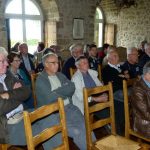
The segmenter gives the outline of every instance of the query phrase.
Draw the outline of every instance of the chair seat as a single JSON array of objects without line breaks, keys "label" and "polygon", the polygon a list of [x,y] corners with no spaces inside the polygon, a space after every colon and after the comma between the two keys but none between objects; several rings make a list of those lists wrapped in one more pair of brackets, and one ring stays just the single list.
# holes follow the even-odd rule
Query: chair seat
[{"label": "chair seat", "polygon": [[109,136],[108,136],[95,143],[95,147],[99,149],[100,150],[137,150],[141,148],[139,145],[140,144],[136,142],[125,138],[120,136],[111,135]]}]

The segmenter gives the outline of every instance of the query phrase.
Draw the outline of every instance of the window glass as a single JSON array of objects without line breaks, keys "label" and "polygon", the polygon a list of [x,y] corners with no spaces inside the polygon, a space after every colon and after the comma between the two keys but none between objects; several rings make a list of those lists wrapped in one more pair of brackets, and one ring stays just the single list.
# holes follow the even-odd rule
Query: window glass
[{"label": "window glass", "polygon": [[23,35],[22,20],[20,19],[10,19],[10,33],[11,45],[13,45],[18,42],[22,42],[23,40]]},{"label": "window glass", "polygon": [[[42,18],[43,18],[41,12],[39,5],[38,7],[35,0],[10,0],[5,11],[6,15],[6,17],[9,21],[7,22],[9,23],[10,39],[11,47],[17,42],[25,42],[28,44],[29,48],[29,53],[33,53],[36,49],[35,47],[37,47],[37,43],[42,40],[43,33],[41,33],[43,25]],[[36,18],[35,16],[36,14]],[[19,14],[21,15],[18,15]]]},{"label": "window glass", "polygon": [[22,14],[22,2],[21,4],[22,0],[14,0],[10,2],[7,7],[5,12],[7,13],[16,14]]},{"label": "window glass", "polygon": [[95,16],[94,31],[94,41],[98,47],[102,47],[103,41],[103,16],[101,10],[98,8],[96,8]]},{"label": "window glass", "polygon": [[25,14],[32,15],[40,15],[40,13],[38,9],[35,5],[31,0],[25,0]]},{"label": "window glass", "polygon": [[41,42],[41,21],[35,20],[26,20],[26,38],[27,42],[30,52],[31,53],[33,54],[36,50],[37,44],[40,40]]}]

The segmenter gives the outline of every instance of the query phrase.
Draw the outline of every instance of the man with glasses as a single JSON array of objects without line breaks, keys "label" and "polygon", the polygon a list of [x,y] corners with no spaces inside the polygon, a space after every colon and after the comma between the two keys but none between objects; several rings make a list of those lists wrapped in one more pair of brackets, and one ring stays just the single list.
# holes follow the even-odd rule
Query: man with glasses
[{"label": "man with glasses", "polygon": [[[44,69],[41,73],[37,78],[36,83],[36,90],[37,103],[38,107],[54,102],[60,97],[64,100],[66,119],[67,128],[68,132],[68,136],[72,138],[77,146],[82,150],[86,150],[86,140],[85,131],[84,118],[80,111],[77,107],[72,104],[72,102],[71,98],[75,90],[75,86],[73,82],[66,78],[62,73],[58,72],[59,63],[58,62],[58,56],[55,54],[51,52],[45,55],[44,54],[42,61],[43,61]],[[61,141],[56,136],[55,141],[55,143],[59,143],[57,144],[59,145]],[[53,114],[53,116],[51,117],[55,118],[59,119],[58,112],[57,114]],[[52,118],[51,122],[52,124],[53,120]]]}]

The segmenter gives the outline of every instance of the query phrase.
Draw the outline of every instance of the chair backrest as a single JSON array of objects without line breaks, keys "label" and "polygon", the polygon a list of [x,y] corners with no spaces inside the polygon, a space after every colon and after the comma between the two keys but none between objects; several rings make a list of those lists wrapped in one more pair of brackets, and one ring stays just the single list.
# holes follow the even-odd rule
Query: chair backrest
[{"label": "chair backrest", "polygon": [[[35,150],[35,147],[39,144],[47,140],[53,136],[60,132],[62,132],[62,144],[58,147],[55,149],[67,150],[69,149],[68,142],[67,132],[66,125],[66,121],[64,109],[64,105],[62,99],[60,98],[58,98],[58,101],[52,104],[46,105],[39,108],[34,111],[29,113],[30,112],[24,111],[24,120],[25,132],[26,136],[27,146],[29,150]],[[58,110],[60,117],[60,123],[44,130],[42,132],[35,136],[33,136],[32,131],[32,123],[37,120],[45,117],[46,116],[50,115],[55,112],[57,112]]]},{"label": "chair backrest", "polygon": [[[98,77],[100,81],[102,81],[102,77],[101,70],[102,72],[102,67],[99,63],[97,71],[98,73]],[[76,68],[69,68],[70,75],[71,79],[73,75],[77,70]]]},{"label": "chair backrest", "polygon": [[6,144],[0,144],[0,150],[7,150],[8,149],[8,145]]},{"label": "chair backrest", "polygon": [[[93,88],[85,88],[83,89],[84,101],[84,112],[86,129],[87,147],[91,147],[93,145],[92,138],[92,132],[93,130],[101,127],[108,124],[111,124],[111,130],[112,134],[116,135],[115,123],[114,108],[113,91],[112,87],[112,83],[110,83],[107,85],[101,86]],[[96,103],[95,105],[89,106],[88,101],[88,97],[89,97],[95,94],[100,94],[105,92],[108,93],[108,101],[103,103]],[[110,114],[108,118],[106,118],[94,121],[95,122],[91,121],[90,116],[95,112],[105,109],[105,108],[109,108],[110,112]]]},{"label": "chair backrest", "polygon": [[102,80],[102,65],[99,64],[98,67],[97,72],[98,70],[98,77],[101,82]]},{"label": "chair backrest", "polygon": [[36,109],[37,103],[37,102],[35,90],[35,82],[37,77],[39,73],[32,73],[31,75],[31,79],[32,93],[34,101],[34,106]]},{"label": "chair backrest", "polygon": [[131,127],[130,120],[129,105],[129,101],[128,96],[129,96],[128,92],[128,88],[129,86],[132,87],[136,79],[128,79],[130,80],[125,81],[127,80],[123,80],[123,86],[124,102],[125,118],[125,136],[126,138],[130,138],[130,135],[132,135],[140,139],[142,139],[146,141],[150,142],[150,139],[147,139],[144,137],[135,132]]},{"label": "chair backrest", "polygon": [[77,70],[77,68],[71,68],[73,67],[69,68],[70,76],[71,79],[72,77]]}]

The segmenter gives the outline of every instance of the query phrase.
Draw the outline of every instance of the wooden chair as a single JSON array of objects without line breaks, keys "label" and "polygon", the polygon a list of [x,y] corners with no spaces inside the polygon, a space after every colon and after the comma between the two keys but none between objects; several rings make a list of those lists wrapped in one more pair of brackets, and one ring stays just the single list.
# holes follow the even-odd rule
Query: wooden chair
[{"label": "wooden chair", "polygon": [[[29,150],[35,150],[35,147],[39,144],[47,140],[53,136],[60,132],[62,132],[62,144],[58,147],[56,149],[64,150],[68,150],[69,148],[68,143],[67,130],[66,125],[66,121],[64,109],[64,105],[62,99],[60,98],[59,97],[58,102],[51,104],[43,106],[30,113],[26,111],[24,111],[24,120],[25,132],[26,136],[27,146]],[[50,115],[57,111],[59,111],[60,117],[60,124],[55,125],[42,131],[42,132],[37,135],[33,137],[32,133],[32,129],[31,124],[35,121],[39,119],[43,118],[46,116]]]},{"label": "wooden chair", "polygon": [[[118,143],[117,148],[118,150],[119,146],[125,147],[125,150],[127,149],[127,146],[130,142],[130,145],[135,144],[136,144],[138,150],[139,147],[140,149],[139,143],[135,142],[132,141],[123,137],[119,136],[116,135],[115,123],[114,106],[113,96],[112,83],[109,83],[108,85],[92,88],[85,88],[83,89],[84,101],[84,109],[85,115],[84,113],[85,118],[86,132],[87,149],[90,150],[92,150],[97,149],[95,150],[104,149],[115,149],[117,147],[113,147],[116,143],[117,145]],[[111,126],[111,135],[103,138],[95,142],[92,141],[92,131],[103,126],[108,125],[106,124],[110,124]],[[108,93],[109,100],[107,102],[103,103],[96,103],[95,105],[89,106],[88,101],[88,97],[92,96],[94,94],[98,94],[102,93],[104,92]],[[107,118],[102,119],[94,121],[91,121],[90,116],[95,112],[105,109],[105,108],[109,108],[110,112],[110,116]],[[118,145],[120,144],[121,142],[121,145]]]},{"label": "wooden chair", "polygon": [[31,80],[32,92],[34,101],[34,105],[35,109],[37,105],[37,102],[35,90],[35,83],[36,79],[39,74],[40,73],[32,73],[31,76]]},{"label": "wooden chair", "polygon": [[6,144],[0,144],[0,150],[7,150],[8,149],[8,145]]},{"label": "wooden chair", "polygon": [[102,67],[99,63],[98,68],[97,72],[98,70],[98,77],[101,82],[102,80]]},{"label": "wooden chair", "polygon": [[129,106],[128,91],[128,87],[133,85],[133,84],[135,81],[135,79],[131,79],[129,80],[123,80],[123,86],[124,102],[125,118],[125,136],[126,138],[130,138],[130,135],[137,137],[139,139],[141,139],[145,141],[150,142],[150,139],[148,139],[140,135],[133,130],[130,125],[130,119]]},{"label": "wooden chair", "polygon": [[77,70],[77,68],[69,68],[70,76],[71,79],[72,77]]}]

